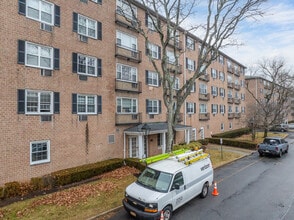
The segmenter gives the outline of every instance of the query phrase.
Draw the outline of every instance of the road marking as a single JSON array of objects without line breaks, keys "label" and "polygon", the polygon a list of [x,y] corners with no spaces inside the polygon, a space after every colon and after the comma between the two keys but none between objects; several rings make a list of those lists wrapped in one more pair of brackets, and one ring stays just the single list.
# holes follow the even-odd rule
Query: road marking
[{"label": "road marking", "polygon": [[260,158],[260,159],[252,163],[251,163],[244,167],[238,170],[225,178],[224,178],[221,179],[215,182],[220,183],[227,179],[228,179],[244,170],[253,165],[261,161],[263,158]]}]

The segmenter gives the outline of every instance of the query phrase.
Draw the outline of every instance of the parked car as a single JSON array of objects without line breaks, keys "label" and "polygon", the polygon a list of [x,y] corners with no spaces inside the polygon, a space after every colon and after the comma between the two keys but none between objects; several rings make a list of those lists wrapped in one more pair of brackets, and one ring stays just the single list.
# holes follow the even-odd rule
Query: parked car
[{"label": "parked car", "polygon": [[288,153],[289,145],[287,141],[283,138],[277,137],[266,137],[263,142],[263,143],[258,144],[257,149],[259,153],[260,156],[262,156],[265,154],[270,154],[275,155],[281,157],[283,153]]},{"label": "parked car", "polygon": [[288,130],[288,126],[284,125],[285,124],[281,124],[279,125],[275,125],[270,128],[269,131],[274,131],[283,132],[287,132]]},{"label": "parked car", "polygon": [[294,129],[294,124],[290,123],[292,124],[288,124],[288,128],[290,129]]}]

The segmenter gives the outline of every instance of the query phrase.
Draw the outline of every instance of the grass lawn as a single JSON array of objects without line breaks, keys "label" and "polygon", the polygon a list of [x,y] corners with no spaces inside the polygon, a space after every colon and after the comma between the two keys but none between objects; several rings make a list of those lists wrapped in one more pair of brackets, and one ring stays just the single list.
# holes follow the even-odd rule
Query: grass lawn
[{"label": "grass lawn", "polygon": [[[263,142],[264,137],[263,139],[264,132],[256,132],[256,137],[254,141],[254,143],[258,144],[259,143]],[[284,133],[268,132],[268,137],[284,137],[287,135]],[[242,140],[252,141],[251,134],[246,134],[248,135],[243,135],[240,137],[239,137],[235,139]]]}]

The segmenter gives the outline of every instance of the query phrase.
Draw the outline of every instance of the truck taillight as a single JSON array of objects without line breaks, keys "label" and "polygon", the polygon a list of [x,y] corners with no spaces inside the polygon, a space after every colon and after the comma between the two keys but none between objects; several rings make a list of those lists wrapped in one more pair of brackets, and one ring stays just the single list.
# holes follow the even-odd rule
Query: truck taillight
[{"label": "truck taillight", "polygon": [[279,148],[277,147],[274,148],[276,149],[274,150],[279,151]]}]

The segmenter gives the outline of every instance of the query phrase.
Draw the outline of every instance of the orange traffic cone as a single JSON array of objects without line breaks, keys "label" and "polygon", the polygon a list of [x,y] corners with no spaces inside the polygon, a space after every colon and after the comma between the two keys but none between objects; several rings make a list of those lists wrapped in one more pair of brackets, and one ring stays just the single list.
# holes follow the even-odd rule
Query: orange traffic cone
[{"label": "orange traffic cone", "polygon": [[163,210],[161,211],[160,220],[164,220],[164,217]]},{"label": "orange traffic cone", "polygon": [[217,184],[215,181],[214,185],[214,189],[212,193],[213,196],[218,196],[219,194],[217,188]]}]

